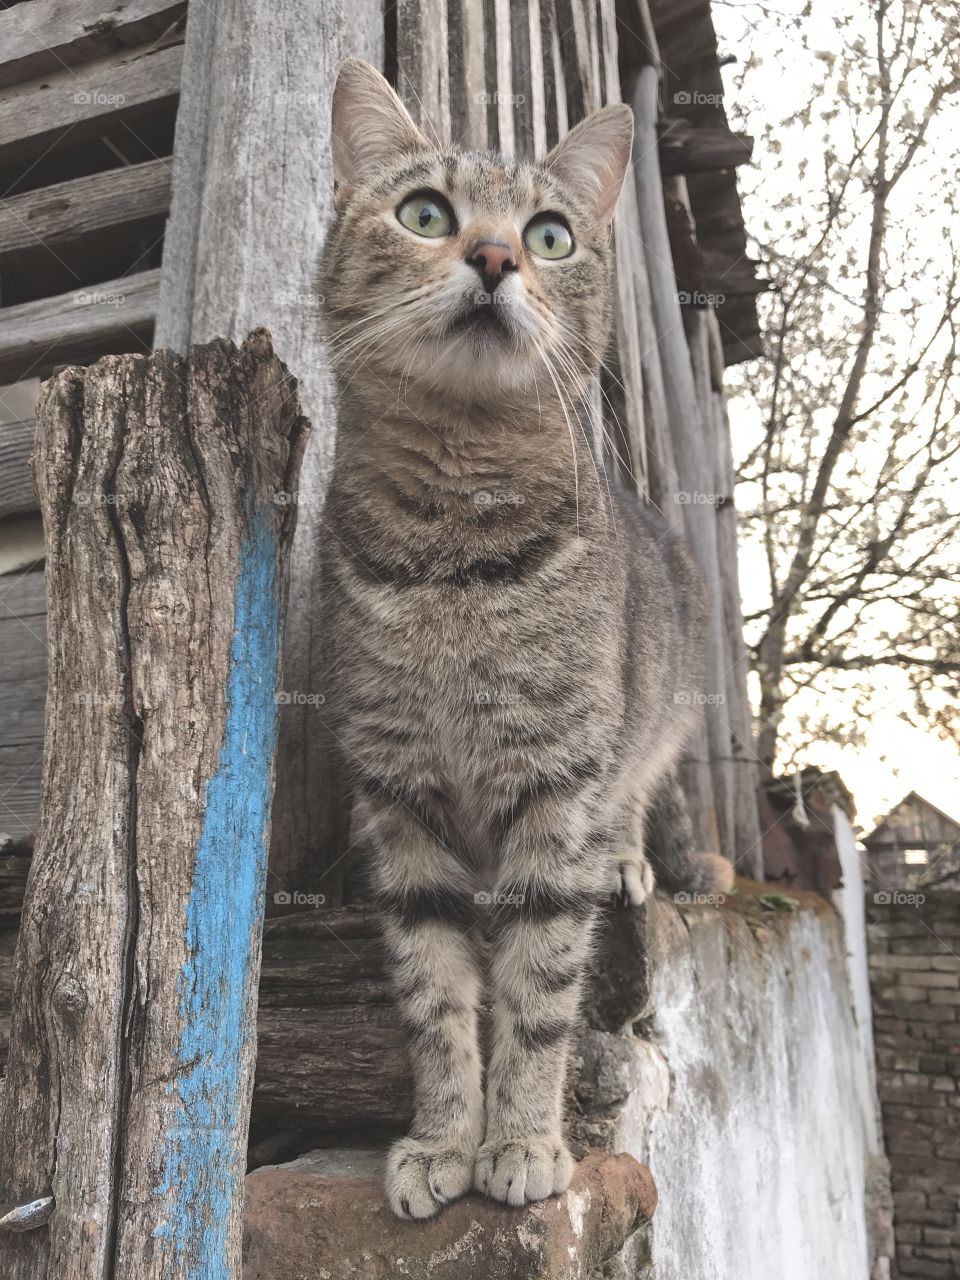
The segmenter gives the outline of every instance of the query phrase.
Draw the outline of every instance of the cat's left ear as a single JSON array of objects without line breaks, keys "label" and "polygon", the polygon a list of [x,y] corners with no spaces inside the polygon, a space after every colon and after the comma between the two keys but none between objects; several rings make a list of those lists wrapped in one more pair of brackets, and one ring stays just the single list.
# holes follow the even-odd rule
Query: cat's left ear
[{"label": "cat's left ear", "polygon": [[544,161],[545,165],[583,200],[596,218],[607,225],[612,221],[631,154],[633,134],[633,113],[625,104],[613,104],[594,113],[584,119],[553,148]]},{"label": "cat's left ear", "polygon": [[384,166],[395,161],[399,154],[429,149],[430,144],[414,123],[395,91],[375,68],[361,58],[349,57],[341,64],[333,93],[331,115],[331,141],[334,177],[341,194],[353,186],[370,182],[381,174]]}]

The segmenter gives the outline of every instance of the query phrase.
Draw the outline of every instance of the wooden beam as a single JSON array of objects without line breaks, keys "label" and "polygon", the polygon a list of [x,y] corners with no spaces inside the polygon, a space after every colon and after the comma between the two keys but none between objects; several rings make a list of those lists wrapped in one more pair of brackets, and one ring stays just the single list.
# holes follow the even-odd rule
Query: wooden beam
[{"label": "wooden beam", "polygon": [[[451,140],[451,123],[447,11],[446,0],[396,0],[398,65],[397,90],[414,119],[429,139],[441,145]],[[477,86],[470,86],[468,92],[478,93]]]},{"label": "wooden beam", "polygon": [[118,50],[156,40],[185,17],[187,9],[185,0],[32,0],[28,13],[17,5],[0,12],[0,89],[86,63]]},{"label": "wooden beam", "polygon": [[9,1064],[0,1110],[0,1202],[16,1207],[50,1196],[55,1209],[47,1227],[4,1239],[4,1280],[103,1280],[116,1275],[148,1280],[231,1280],[240,1274],[242,1192],[255,1050],[255,1015],[272,778],[285,554],[296,512],[273,502],[276,491],[295,488],[306,432],[294,383],[261,330],[238,349],[222,341],[178,355],[108,357],[87,370],[65,369],[46,384],[38,410],[37,479],[46,527],[51,670],[42,816],[18,941]]},{"label": "wooden beam", "polygon": [[0,309],[0,384],[31,376],[46,376],[56,365],[71,361],[81,362],[93,359],[105,352],[142,351],[148,349],[158,301],[160,271],[155,269],[136,275],[98,284],[66,294]]},{"label": "wooden beam", "polygon": [[[286,1127],[332,1131],[369,1126],[389,1133],[408,1123],[412,1113],[413,1090],[404,1029],[397,1017],[378,917],[369,906],[304,909],[268,920],[264,929],[258,1012],[258,1050],[252,1120],[254,1135],[268,1135]],[[656,903],[641,910],[614,909],[606,913],[598,936],[589,993],[583,1004],[591,1026],[613,1032],[649,1013],[651,936]],[[0,898],[0,922],[15,923],[26,858],[0,859],[0,890],[6,883],[6,894]],[[0,947],[0,1023],[8,1013],[12,966]],[[16,864],[5,878],[1,873],[4,861]]]},{"label": "wooden beam", "polygon": [[142,164],[105,171],[55,184],[8,198],[0,203],[0,271],[20,269],[34,257],[48,253],[68,244],[83,245],[97,238],[103,239],[120,227],[130,231],[156,223],[169,209],[171,182],[172,159],[158,159]]},{"label": "wooden beam", "polygon": [[[747,682],[749,667],[743,632],[743,619],[738,566],[738,523],[734,495],[736,479],[727,409],[723,396],[715,393],[711,399],[721,487],[728,499],[717,508],[717,536],[723,600],[723,620],[727,638],[728,666],[727,693],[731,739],[732,824],[737,866],[741,873],[759,881],[764,880],[764,861],[757,800],[761,771],[756,753],[752,711],[749,700]],[[708,313],[708,325],[717,330],[716,318]]]},{"label": "wooden beam", "polygon": [[[269,326],[277,349],[297,371],[304,410],[316,426],[305,458],[298,501],[299,518],[291,562],[290,606],[286,620],[283,689],[305,694],[324,689],[325,620],[320,587],[324,547],[320,527],[323,498],[331,467],[336,427],[336,395],[317,321],[317,266],[332,208],[333,181],[330,163],[330,99],[338,63],[351,53],[383,66],[383,11],[379,0],[326,0],[321,11],[314,0],[294,0],[279,22],[274,0],[206,0],[191,7],[186,42],[184,87],[177,119],[173,207],[166,238],[156,343],[178,349],[221,332],[236,339],[257,323]],[[348,821],[331,738],[310,705],[293,700],[282,707],[272,861],[275,888],[308,890],[319,886],[335,902],[345,874]]]},{"label": "wooden beam", "polygon": [[547,148],[552,148],[567,132],[570,124],[562,51],[560,43],[560,20],[558,12],[558,0],[540,0],[542,39],[544,54],[544,93]]},{"label": "wooden beam", "polygon": [[30,467],[30,459],[33,448],[35,424],[32,420],[0,424],[0,520],[9,516],[38,510],[38,501],[34,489]]},{"label": "wooden beam", "polygon": [[0,166],[15,165],[46,152],[69,136],[71,145],[109,132],[122,118],[131,124],[146,114],[174,102],[180,92],[182,48],[175,46],[156,50],[127,51],[83,66],[78,70],[65,70],[44,79],[42,83],[32,82],[14,92],[8,90],[0,99]]},{"label": "wooden beam", "polygon": [[622,79],[628,83],[641,66],[652,65],[660,72],[660,50],[648,0],[616,0],[617,40]]},{"label": "wooden beam", "polygon": [[451,90],[449,100],[451,139],[466,148],[484,150],[488,145],[488,108],[486,84],[484,6],[472,0],[448,0],[447,9],[448,39],[448,71]]},{"label": "wooden beam", "polygon": [[747,163],[751,160],[754,141],[751,137],[722,128],[698,127],[685,120],[673,119],[664,122],[659,129],[659,150],[661,170],[665,175],[694,173],[728,169]]},{"label": "wooden beam", "polygon": [[[651,304],[671,441],[673,446],[678,490],[664,498],[684,507],[684,530],[704,577],[708,612],[712,619],[706,671],[707,690],[715,695],[725,688],[722,635],[718,628],[721,609],[717,565],[715,518],[712,508],[702,503],[699,495],[711,495],[715,489],[714,454],[707,440],[707,429],[694,378],[677,292],[655,141],[658,115],[658,74],[654,66],[642,67],[635,80],[633,104],[636,124],[634,141],[633,174],[650,291]],[[728,750],[727,742],[721,747],[722,730],[718,719],[703,723],[691,747],[683,777],[699,847],[716,850],[725,825],[714,789],[710,760]]]},{"label": "wooden beam", "polygon": [[[43,570],[0,577],[0,685],[5,691],[4,700],[9,704],[15,700],[36,707],[45,695],[47,676],[46,600]],[[23,715],[16,716],[22,728],[26,722],[32,736],[14,736],[10,725],[2,721],[2,737],[0,741],[0,830],[20,842],[35,834],[38,822],[43,739],[43,720],[35,714],[25,722]]]},{"label": "wooden beam", "polygon": [[37,829],[40,806],[43,744],[41,740],[30,744],[0,745],[0,829],[17,841],[33,839]]}]

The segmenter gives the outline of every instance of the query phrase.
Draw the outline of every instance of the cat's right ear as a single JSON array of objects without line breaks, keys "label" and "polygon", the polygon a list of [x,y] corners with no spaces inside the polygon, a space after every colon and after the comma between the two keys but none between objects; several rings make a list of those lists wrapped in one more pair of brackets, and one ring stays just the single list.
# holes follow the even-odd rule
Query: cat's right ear
[{"label": "cat's right ear", "polygon": [[375,68],[361,58],[349,57],[340,66],[332,98],[331,140],[336,204],[341,204],[354,186],[369,182],[383,172],[383,167],[405,152],[415,153],[429,148],[430,144],[414,123],[395,91]]}]

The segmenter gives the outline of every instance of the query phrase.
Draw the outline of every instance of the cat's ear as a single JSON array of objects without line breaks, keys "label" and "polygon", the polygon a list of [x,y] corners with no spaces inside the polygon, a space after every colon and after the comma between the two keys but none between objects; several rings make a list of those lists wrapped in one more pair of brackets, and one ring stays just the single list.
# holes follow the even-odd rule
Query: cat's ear
[{"label": "cat's ear", "polygon": [[371,180],[381,173],[384,165],[395,160],[399,154],[428,149],[430,144],[414,123],[395,91],[375,68],[361,58],[349,57],[341,63],[333,93],[331,117],[332,152],[334,178],[340,191]]},{"label": "cat's ear", "polygon": [[631,153],[633,133],[633,113],[625,104],[614,104],[601,109],[585,118],[553,148],[544,161],[545,165],[586,203],[598,220],[607,224],[612,220]]}]

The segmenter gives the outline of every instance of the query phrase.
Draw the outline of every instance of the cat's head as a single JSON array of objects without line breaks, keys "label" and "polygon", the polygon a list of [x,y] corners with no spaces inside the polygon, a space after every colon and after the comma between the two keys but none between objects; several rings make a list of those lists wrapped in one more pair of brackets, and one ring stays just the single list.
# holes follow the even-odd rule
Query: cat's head
[{"label": "cat's head", "polygon": [[555,392],[557,383],[569,390],[594,371],[607,338],[612,219],[631,151],[633,115],[625,105],[610,106],[585,119],[540,162],[513,161],[498,155],[437,146],[419,130],[384,77],[359,58],[342,64],[332,100],[332,144],[337,218],[329,235],[323,266],[324,315],[334,361],[342,379],[373,377],[466,401]]}]

